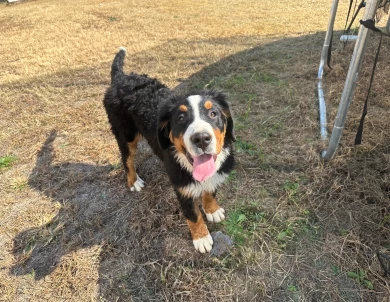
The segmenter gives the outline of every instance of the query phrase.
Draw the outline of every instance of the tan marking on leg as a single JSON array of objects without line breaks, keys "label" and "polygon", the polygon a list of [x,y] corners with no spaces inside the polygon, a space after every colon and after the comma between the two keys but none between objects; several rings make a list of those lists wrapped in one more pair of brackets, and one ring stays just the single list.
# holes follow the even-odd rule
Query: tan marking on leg
[{"label": "tan marking on leg", "polygon": [[212,108],[213,107],[213,103],[209,100],[208,100],[204,103],[204,107],[208,110]]},{"label": "tan marking on leg", "polygon": [[224,129],[222,133],[219,129],[213,129],[216,139],[216,154],[219,154],[221,151],[223,147],[224,143],[225,136],[226,130],[226,126],[225,124]]},{"label": "tan marking on leg", "polygon": [[205,223],[201,215],[199,210],[197,211],[198,213],[197,222],[195,222],[195,223],[189,220],[186,220],[188,225],[190,229],[191,235],[193,240],[196,240],[204,237],[210,234]]},{"label": "tan marking on leg", "polygon": [[183,112],[187,112],[188,110],[187,106],[183,105],[180,105],[179,108],[179,110]]},{"label": "tan marking on leg", "polygon": [[220,209],[220,207],[214,197],[208,192],[203,192],[202,197],[202,204],[204,209],[206,213],[211,214]]},{"label": "tan marking on leg", "polygon": [[134,163],[135,154],[137,150],[137,145],[142,136],[138,133],[137,135],[133,141],[128,143],[129,151],[129,155],[126,161],[126,165],[128,169],[127,178],[128,186],[131,188],[137,180],[137,176],[135,168]]}]

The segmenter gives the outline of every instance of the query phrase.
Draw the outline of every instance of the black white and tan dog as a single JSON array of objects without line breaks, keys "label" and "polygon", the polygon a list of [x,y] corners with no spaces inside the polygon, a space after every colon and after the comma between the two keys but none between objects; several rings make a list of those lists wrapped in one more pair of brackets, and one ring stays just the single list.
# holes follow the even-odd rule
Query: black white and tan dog
[{"label": "black white and tan dog", "polygon": [[123,71],[123,66],[126,50],[122,47],[116,55],[112,64],[111,75],[111,85],[105,93],[104,104],[113,133],[116,138],[121,154],[124,167],[127,174],[127,181],[131,191],[140,191],[144,186],[144,182],[135,171],[134,160],[138,141],[142,138],[146,139],[153,151],[164,163],[166,171],[173,186],[191,232],[195,249],[203,253],[211,250],[213,242],[199,208],[198,200],[202,199],[202,206],[208,221],[219,222],[225,218],[224,211],[215,200],[217,187],[221,185],[232,169],[234,164],[234,160],[232,144],[235,140],[233,129],[233,122],[229,107],[224,94],[214,90],[204,91],[198,94],[183,96],[176,95],[164,85],[157,80],[144,75],[131,74],[125,75]]}]

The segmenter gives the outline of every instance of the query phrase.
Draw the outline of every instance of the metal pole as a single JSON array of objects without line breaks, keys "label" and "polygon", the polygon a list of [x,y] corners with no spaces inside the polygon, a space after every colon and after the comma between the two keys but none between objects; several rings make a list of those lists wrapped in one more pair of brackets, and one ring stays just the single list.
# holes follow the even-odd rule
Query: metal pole
[{"label": "metal pole", "polygon": [[[327,150],[322,152],[322,158],[325,160],[329,160],[333,157],[340,140],[349,107],[355,88],[364,53],[366,48],[370,32],[368,29],[361,25],[359,31],[356,43],[350,64],[342,95],[339,106],[331,136]],[[379,1],[380,0],[369,0],[366,4],[363,20],[373,19],[375,15]]]},{"label": "metal pole", "polygon": [[319,102],[319,111],[320,129],[321,139],[326,140],[328,135],[327,130],[326,107],[322,83],[322,80],[324,68],[326,62],[333,31],[335,19],[337,11],[339,0],[333,0],[328,27],[325,38],[324,45],[323,45],[318,73],[318,82],[317,87]]},{"label": "metal pole", "polygon": [[386,25],[386,30],[387,34],[390,34],[390,17],[389,15],[388,21]]}]

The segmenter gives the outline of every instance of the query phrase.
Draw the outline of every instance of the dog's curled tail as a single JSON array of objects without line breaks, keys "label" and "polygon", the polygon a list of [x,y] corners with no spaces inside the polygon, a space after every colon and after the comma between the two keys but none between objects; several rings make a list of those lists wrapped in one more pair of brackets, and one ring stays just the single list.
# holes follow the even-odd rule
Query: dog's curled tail
[{"label": "dog's curled tail", "polygon": [[113,61],[111,69],[111,80],[112,84],[114,82],[114,78],[119,75],[122,76],[123,74],[123,70],[124,58],[126,55],[126,48],[120,46],[119,51],[116,55]]}]

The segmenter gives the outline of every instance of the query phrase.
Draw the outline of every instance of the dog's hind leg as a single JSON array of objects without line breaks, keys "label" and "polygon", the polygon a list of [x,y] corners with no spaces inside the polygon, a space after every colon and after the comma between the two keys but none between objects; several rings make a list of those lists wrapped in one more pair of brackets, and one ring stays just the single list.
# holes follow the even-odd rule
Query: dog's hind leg
[{"label": "dog's hind leg", "polygon": [[128,185],[131,190],[132,191],[137,190],[135,191],[140,191],[144,186],[144,181],[140,178],[136,172],[135,167],[134,160],[137,149],[137,145],[139,140],[141,139],[141,135],[140,134],[136,134],[131,142],[127,142],[127,147],[128,151],[126,155],[122,153],[122,158],[127,175],[127,179]]},{"label": "dog's hind leg", "polygon": [[[118,146],[120,150],[122,161],[125,171],[127,175],[127,180],[129,188],[133,191],[140,191],[144,187],[144,183],[142,179],[136,173],[134,161],[137,148],[138,141],[141,139],[141,135],[137,132],[129,131],[129,129],[134,129],[134,125],[129,125],[125,124],[127,125],[121,127],[122,131],[120,133],[116,128],[112,127],[112,131],[117,139]],[[123,133],[123,129],[127,129],[127,133]]]}]

